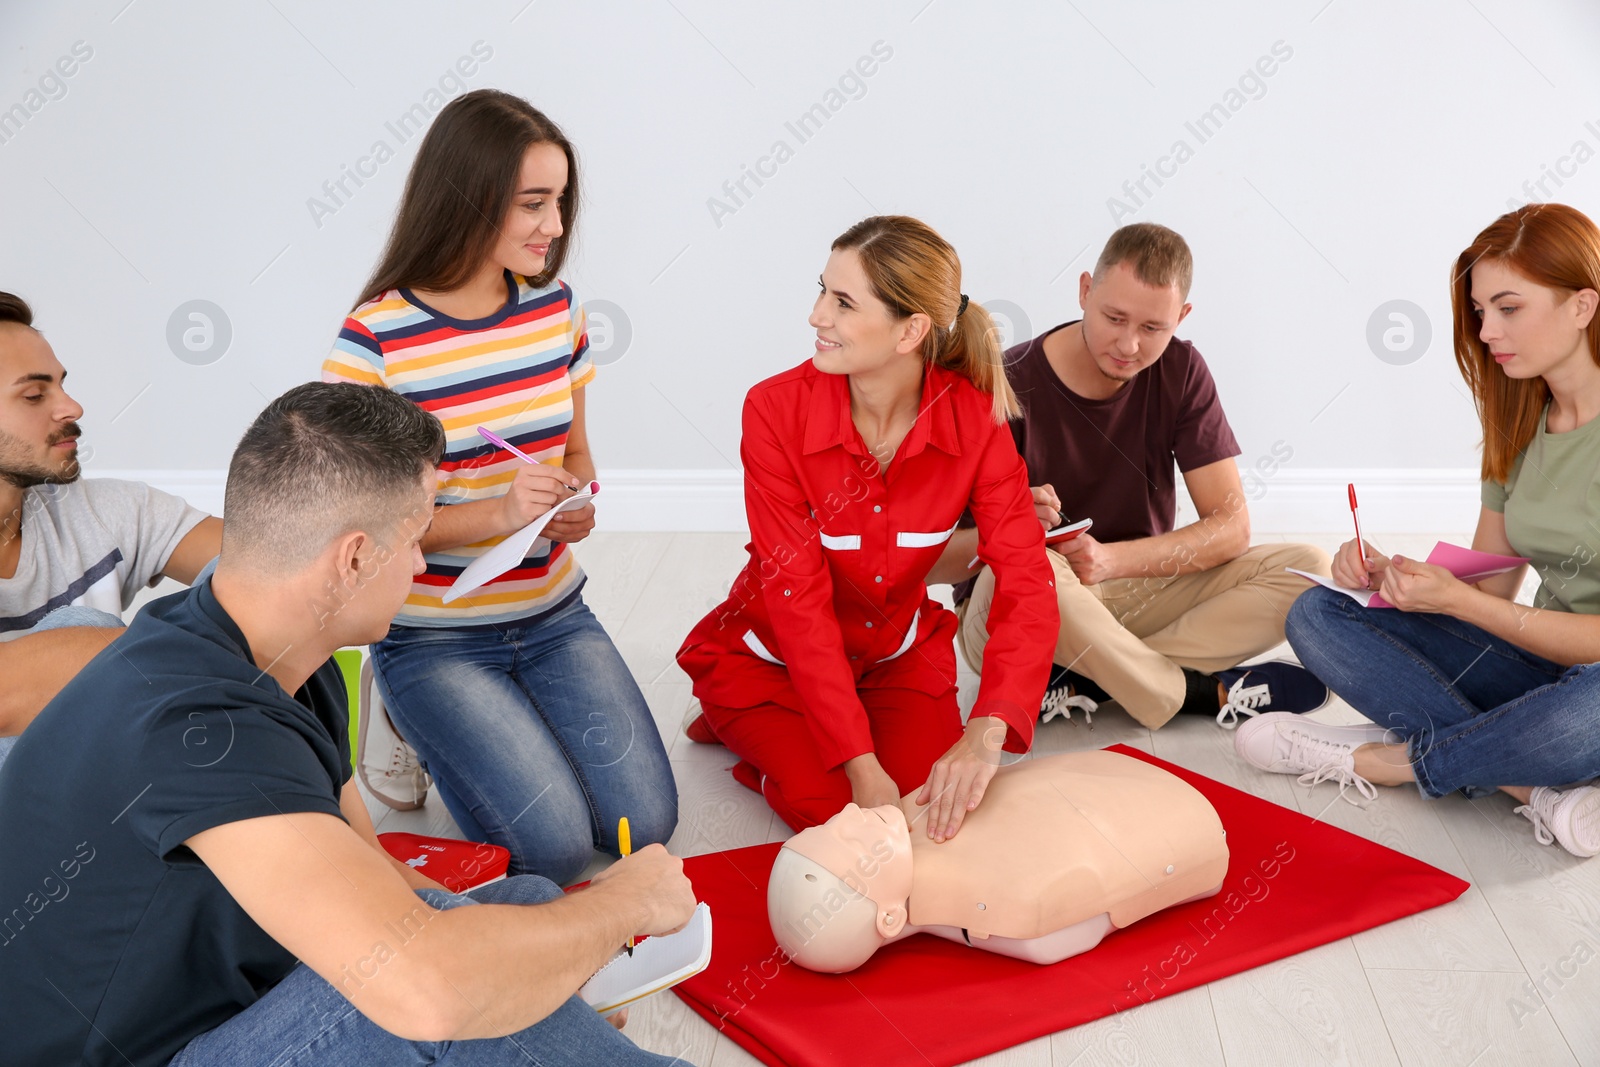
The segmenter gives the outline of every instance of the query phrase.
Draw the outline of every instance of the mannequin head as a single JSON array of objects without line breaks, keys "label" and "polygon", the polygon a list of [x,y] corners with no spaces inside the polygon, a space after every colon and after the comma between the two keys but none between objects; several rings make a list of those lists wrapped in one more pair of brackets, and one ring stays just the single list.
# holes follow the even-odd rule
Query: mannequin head
[{"label": "mannequin head", "polygon": [[905,931],[908,899],[912,888],[912,857],[909,830],[903,811],[892,805],[863,809],[852,803],[824,824],[801,831],[779,850],[769,883],[768,909],[775,938],[788,957],[811,970],[834,973],[849,971],[863,964],[879,946]]}]

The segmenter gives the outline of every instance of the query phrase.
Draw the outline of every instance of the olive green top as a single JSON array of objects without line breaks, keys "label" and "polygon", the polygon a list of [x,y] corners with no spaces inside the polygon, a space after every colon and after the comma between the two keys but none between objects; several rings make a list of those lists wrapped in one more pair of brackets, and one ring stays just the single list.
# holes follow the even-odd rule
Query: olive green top
[{"label": "olive green top", "polygon": [[1549,433],[1545,424],[1550,410],[1547,404],[1537,433],[1514,463],[1506,483],[1484,480],[1480,497],[1485,508],[1504,513],[1507,539],[1517,554],[1529,557],[1541,581],[1534,602],[1535,607],[1600,615],[1600,417],[1565,433]]}]

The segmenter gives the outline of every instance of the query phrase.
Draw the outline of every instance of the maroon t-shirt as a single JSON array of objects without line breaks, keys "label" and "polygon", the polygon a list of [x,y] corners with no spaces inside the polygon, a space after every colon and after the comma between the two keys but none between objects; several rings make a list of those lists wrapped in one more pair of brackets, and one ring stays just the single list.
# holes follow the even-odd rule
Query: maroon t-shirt
[{"label": "maroon t-shirt", "polygon": [[[1046,358],[1043,341],[1051,333],[1076,324],[1076,319],[1005,351],[1008,378],[1022,408],[1022,415],[1011,423],[1016,444],[1027,465],[1030,485],[1051,484],[1062,502],[1062,522],[1093,518],[1092,537],[1107,543],[1156,536],[1173,530],[1176,510],[1176,467],[1185,472],[1241,454],[1206,364],[1193,344],[1173,337],[1159,359],[1108,399],[1089,399],[1076,394],[1063,383]],[[956,600],[965,599],[971,582],[956,587]]]}]

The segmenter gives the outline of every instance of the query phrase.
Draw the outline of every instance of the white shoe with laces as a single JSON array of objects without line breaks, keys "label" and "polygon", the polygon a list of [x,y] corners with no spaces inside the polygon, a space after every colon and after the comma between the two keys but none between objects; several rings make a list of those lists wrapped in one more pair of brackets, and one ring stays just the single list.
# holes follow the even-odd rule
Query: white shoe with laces
[{"label": "white shoe with laces", "polygon": [[356,767],[361,780],[375,797],[394,810],[406,811],[422,808],[433,780],[420,765],[418,754],[399,734],[390,720],[383,702],[373,683],[370,658],[363,664],[359,691],[361,695],[357,739]]},{"label": "white shoe with laces", "polygon": [[1600,787],[1582,786],[1562,791],[1548,787],[1536,787],[1531,791],[1528,803],[1514,809],[1515,813],[1524,815],[1533,823],[1536,840],[1545,845],[1557,842],[1570,853],[1581,858],[1588,858],[1600,853]]},{"label": "white shoe with laces", "polygon": [[1308,721],[1296,713],[1278,712],[1261,715],[1242,725],[1235,735],[1235,750],[1240,757],[1259,769],[1275,773],[1297,774],[1300,785],[1313,786],[1325,781],[1336,781],[1340,787],[1340,797],[1353,804],[1359,803],[1344,794],[1352,786],[1369,801],[1376,798],[1376,787],[1354,771],[1353,752],[1362,745],[1370,743],[1395,743],[1401,739],[1395,732],[1374,724],[1355,726],[1335,726]]}]

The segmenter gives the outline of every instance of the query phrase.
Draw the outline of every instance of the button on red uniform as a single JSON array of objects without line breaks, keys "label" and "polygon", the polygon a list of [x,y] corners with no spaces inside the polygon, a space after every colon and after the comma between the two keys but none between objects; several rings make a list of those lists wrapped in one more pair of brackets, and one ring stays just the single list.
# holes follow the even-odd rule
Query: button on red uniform
[{"label": "button on red uniform", "polygon": [[[1052,579],[1023,464],[1008,428],[993,421],[991,399],[956,372],[933,366],[925,374],[921,413],[885,471],[870,454],[851,420],[847,378],[820,372],[809,362],[754,386],[744,402],[742,445],[750,557],[724,602],[693,629],[677,655],[721,740],[769,777],[776,772],[771,754],[754,760],[725,728],[732,710],[775,705],[773,713],[802,716],[823,772],[873,750],[894,777],[887,741],[868,716],[900,691],[921,708],[932,699],[955,713],[954,615],[928,597],[924,580],[968,508],[979,530],[979,554],[995,573],[996,587],[975,715],[996,715],[1007,723],[1007,749],[1027,750],[1060,625]],[[955,739],[941,722],[941,747],[921,763],[920,775]]]}]

